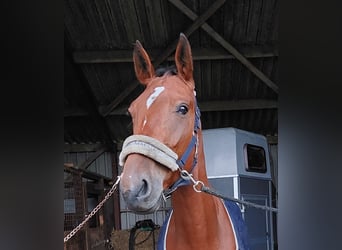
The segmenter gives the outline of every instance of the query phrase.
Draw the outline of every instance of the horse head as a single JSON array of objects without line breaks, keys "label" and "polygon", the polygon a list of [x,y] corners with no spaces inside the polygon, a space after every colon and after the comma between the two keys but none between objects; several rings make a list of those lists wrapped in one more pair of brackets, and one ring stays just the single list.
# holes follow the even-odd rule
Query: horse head
[{"label": "horse head", "polygon": [[[128,208],[138,213],[147,213],[155,211],[159,206],[163,191],[169,187],[179,178],[180,174],[177,162],[186,150],[193,137],[196,120],[194,118],[196,114],[197,106],[194,90],[195,86],[193,76],[193,64],[190,44],[184,34],[181,33],[175,54],[175,69],[160,71],[154,69],[149,56],[139,41],[136,41],[133,54],[134,67],[136,76],[139,81],[145,88],[141,95],[132,102],[128,110],[132,118],[133,128],[133,135],[127,138],[123,145],[123,149],[120,155],[120,164],[124,166],[120,184],[120,189]],[[186,169],[190,167],[187,162],[184,167]]]}]

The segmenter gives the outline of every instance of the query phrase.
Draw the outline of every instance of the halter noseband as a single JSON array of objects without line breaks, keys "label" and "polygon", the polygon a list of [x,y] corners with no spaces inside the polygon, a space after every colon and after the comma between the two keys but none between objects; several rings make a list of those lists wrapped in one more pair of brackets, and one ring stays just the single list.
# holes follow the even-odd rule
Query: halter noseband
[{"label": "halter noseband", "polygon": [[[179,158],[177,154],[171,149],[167,146],[161,142],[151,137],[143,135],[132,135],[126,138],[123,144],[121,152],[119,156],[119,165],[123,166],[125,162],[128,155],[133,153],[137,153],[142,154],[158,162],[173,171],[179,170],[183,170],[184,167],[190,155],[191,151],[195,148],[195,152],[191,168],[189,172],[190,174],[197,164],[197,159],[198,131],[200,128],[200,111],[195,97],[195,103],[196,107],[195,114],[195,118],[193,134],[190,142],[188,146],[181,157]],[[180,186],[187,185],[192,183],[185,179],[181,175],[179,179],[165,192],[167,197]]]}]

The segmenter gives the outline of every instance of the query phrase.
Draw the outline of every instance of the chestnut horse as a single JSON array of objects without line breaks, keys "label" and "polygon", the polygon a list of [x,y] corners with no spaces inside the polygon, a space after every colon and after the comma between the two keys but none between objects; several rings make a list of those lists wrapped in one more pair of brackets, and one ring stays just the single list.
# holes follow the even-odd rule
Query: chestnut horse
[{"label": "chestnut horse", "polygon": [[171,193],[172,209],[161,231],[158,249],[173,249],[177,250],[192,249],[248,249],[245,239],[243,226],[234,226],[235,221],[242,221],[240,209],[236,204],[231,202],[227,208],[224,201],[216,197],[194,190],[192,183],[180,172],[184,170],[195,180],[201,180],[205,186],[209,186],[206,171],[200,120],[200,115],[195,96],[195,85],[193,77],[193,64],[190,44],[184,34],[181,33],[175,54],[175,62],[176,68],[162,72],[155,71],[150,59],[140,42],[136,42],[133,54],[134,67],[137,79],[145,86],[145,90],[137,99],[133,101],[128,110],[132,118],[133,126],[133,135],[125,140],[120,157],[120,163],[124,168],[121,176],[120,189],[128,208],[138,213],[151,213],[157,209],[166,189]]}]

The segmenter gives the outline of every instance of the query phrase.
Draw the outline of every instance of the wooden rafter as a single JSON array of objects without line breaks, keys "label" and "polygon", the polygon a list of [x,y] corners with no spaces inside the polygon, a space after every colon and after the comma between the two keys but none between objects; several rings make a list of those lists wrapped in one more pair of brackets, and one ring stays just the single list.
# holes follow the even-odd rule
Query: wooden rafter
[{"label": "wooden rafter", "polygon": [[[131,62],[133,61],[132,54],[131,50],[109,50],[105,51],[77,51],[73,53],[73,58],[75,63],[81,64],[106,63],[116,63]],[[217,48],[193,48],[192,51],[193,61],[204,60],[214,60],[237,59],[225,49]],[[273,46],[245,46],[238,49],[245,58],[254,58],[277,57],[278,55],[278,50]],[[154,62],[157,55],[161,54],[162,50],[160,49],[149,50],[151,57],[152,62]],[[169,56],[164,60],[170,61],[174,60],[174,56]]]},{"label": "wooden rafter", "polygon": [[[82,175],[82,177],[98,181],[100,180],[104,180],[108,183],[112,182],[112,179],[106,176],[83,169],[78,168],[70,165],[65,165],[64,163],[64,171],[66,172],[80,174]],[[65,180],[64,182],[68,182],[71,181],[72,177],[71,175],[70,177]]]},{"label": "wooden rafter", "polygon": [[[249,99],[247,100],[225,101],[217,101],[199,102],[199,106],[202,112],[217,111],[223,111],[242,110],[265,109],[278,109],[278,102],[274,100],[258,99]],[[123,115],[127,114],[127,110],[128,106],[123,106],[115,109],[110,112],[109,115]],[[73,109],[74,113],[68,112],[67,115],[78,116],[85,116],[88,114],[82,110],[77,111]]]},{"label": "wooden rafter", "polygon": [[[223,5],[226,0],[218,0],[210,6],[201,16],[197,16],[194,21],[184,33],[187,37],[188,36],[198,29],[209,17],[213,15],[213,13]],[[127,88],[114,100],[110,104],[103,108],[99,108],[99,112],[104,116],[105,116],[109,115],[111,111],[117,107],[122,101],[125,98],[139,85],[138,81],[133,81],[133,82],[129,84]],[[157,67],[161,63],[175,50],[178,40],[178,38],[171,43],[170,43],[168,47],[155,59],[153,63],[154,67]]]},{"label": "wooden rafter", "polygon": [[[194,21],[183,33],[187,36],[189,36],[195,31],[210,17],[224,4],[226,0],[218,0],[212,4],[201,16],[197,16],[193,21]],[[166,60],[169,55],[175,50],[179,39],[177,38],[164,50],[162,54],[160,54],[153,64],[156,67],[160,64],[165,60]]]},{"label": "wooden rafter", "polygon": [[[200,108],[201,112],[223,111],[244,110],[267,109],[277,109],[278,107],[278,102],[274,100],[258,99],[247,99],[249,100],[223,101],[215,101],[199,102],[198,104]],[[127,114],[127,110],[128,106],[123,106],[125,107],[118,108],[114,110],[109,114],[111,115],[122,115]]]},{"label": "wooden rafter", "polygon": [[216,101],[204,102],[200,102],[199,105],[201,112],[222,111],[244,110],[265,109],[277,109],[278,107],[278,102],[273,100],[253,99],[248,99],[248,100],[226,101]]},{"label": "wooden rafter", "polygon": [[[274,82],[269,79],[266,75],[257,68],[237,50],[228,42],[221,36],[210,26],[206,23],[205,23],[200,27],[205,31],[216,41],[223,47],[226,49],[233,55],[245,66],[263,82],[274,91],[277,93],[279,92],[278,87]],[[199,17],[191,10],[179,0],[170,0],[168,1],[175,5],[178,9],[192,20],[195,20]]]}]

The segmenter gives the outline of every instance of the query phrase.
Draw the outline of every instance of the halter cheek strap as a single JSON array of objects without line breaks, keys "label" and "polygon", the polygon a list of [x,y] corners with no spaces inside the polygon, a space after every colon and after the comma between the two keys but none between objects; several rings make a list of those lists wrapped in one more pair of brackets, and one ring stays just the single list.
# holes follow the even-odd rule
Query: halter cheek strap
[{"label": "halter cheek strap", "polygon": [[[193,165],[196,165],[197,161],[197,148],[198,137],[197,133],[200,127],[200,111],[197,105],[196,104],[195,119],[193,135],[189,144],[187,148],[180,159],[177,160],[177,163],[180,168],[183,169],[188,159],[193,148],[196,147],[196,153],[195,151],[196,158],[195,156],[194,161],[196,161]],[[191,168],[191,170],[190,173],[192,170]]]},{"label": "halter cheek strap", "polygon": [[[198,131],[200,128],[200,111],[198,106],[197,105],[196,98],[195,100],[196,107],[195,116],[194,129],[192,138],[187,148],[183,154],[182,157],[177,160],[177,164],[178,164],[180,170],[184,170],[183,169],[193,149],[195,147],[195,151],[193,160],[191,168],[189,172],[191,174],[193,170],[197,164],[197,155],[198,135]],[[192,183],[189,179],[183,178],[182,174],[181,174],[179,179],[174,183],[166,190],[164,190],[164,198],[167,199],[178,187],[192,184]]]}]

